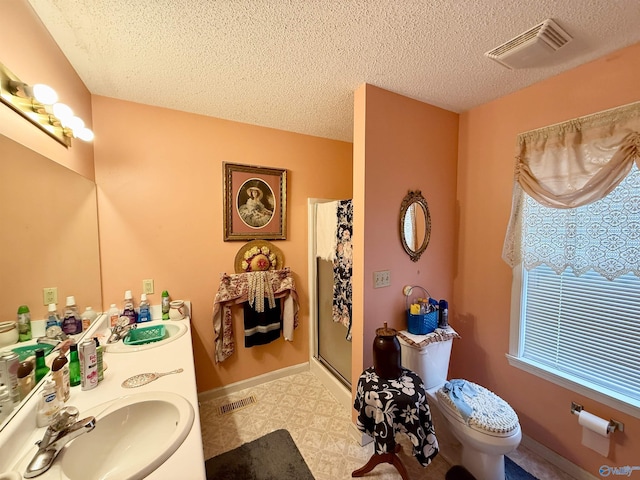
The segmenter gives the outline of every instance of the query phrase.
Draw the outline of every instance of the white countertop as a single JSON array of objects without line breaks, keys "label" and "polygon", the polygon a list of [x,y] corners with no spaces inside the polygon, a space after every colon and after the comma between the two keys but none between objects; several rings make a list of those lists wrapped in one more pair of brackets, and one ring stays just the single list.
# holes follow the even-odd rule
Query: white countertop
[{"label": "white countertop", "polygon": [[[79,408],[81,419],[85,410],[110,400],[136,393],[158,391],[167,391],[179,394],[189,401],[194,411],[194,422],[187,437],[176,452],[146,478],[160,480],[166,480],[180,478],[190,480],[206,479],[204,462],[191,336],[190,321],[186,319],[174,323],[184,323],[187,327],[187,333],[176,339],[158,347],[131,353],[104,353],[105,368],[104,379],[95,389],[83,391],[80,386],[72,387],[70,399],[65,403]],[[0,472],[11,470],[18,461],[31,450],[35,451],[34,442],[42,438],[45,428],[36,428],[35,421],[36,398],[32,397],[0,433]],[[123,388],[121,384],[128,377],[141,373],[170,371],[182,367],[184,372],[162,377],[144,386],[132,389]],[[89,333],[104,331],[103,325],[108,319],[104,316],[98,320]],[[171,321],[156,320],[140,326],[150,326]],[[87,469],[90,469],[91,461],[87,458]]]}]

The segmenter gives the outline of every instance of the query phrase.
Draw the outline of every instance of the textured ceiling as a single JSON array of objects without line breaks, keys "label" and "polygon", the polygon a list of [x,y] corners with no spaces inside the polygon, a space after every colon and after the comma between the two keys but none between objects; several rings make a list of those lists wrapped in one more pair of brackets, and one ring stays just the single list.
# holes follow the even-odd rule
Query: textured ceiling
[{"label": "textured ceiling", "polygon": [[[89,89],[95,94],[322,137],[352,141],[353,91],[364,82],[459,113],[502,96],[623,47],[640,41],[640,4],[639,0],[194,0],[28,0]],[[484,53],[546,20],[551,17],[575,39],[557,52],[550,66],[512,71],[485,57]]]}]

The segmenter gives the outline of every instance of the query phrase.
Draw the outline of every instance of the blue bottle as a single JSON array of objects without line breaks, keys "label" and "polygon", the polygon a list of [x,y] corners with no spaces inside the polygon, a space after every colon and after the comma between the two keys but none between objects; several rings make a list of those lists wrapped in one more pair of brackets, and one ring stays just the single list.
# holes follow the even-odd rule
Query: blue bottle
[{"label": "blue bottle", "polygon": [[61,327],[61,320],[57,312],[56,305],[57,304],[51,303],[48,306],[48,313],[46,325],[45,329],[54,326]]},{"label": "blue bottle", "polygon": [[140,301],[138,319],[138,323],[148,322],[151,321],[151,315],[150,306],[147,300],[147,297],[145,293],[142,293]]}]

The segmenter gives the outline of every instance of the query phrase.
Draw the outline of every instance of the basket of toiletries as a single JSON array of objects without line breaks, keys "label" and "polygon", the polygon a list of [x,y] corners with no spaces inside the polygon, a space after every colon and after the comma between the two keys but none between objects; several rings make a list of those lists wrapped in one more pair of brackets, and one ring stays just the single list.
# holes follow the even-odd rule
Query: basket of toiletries
[{"label": "basket of toiletries", "polygon": [[407,329],[410,334],[422,335],[432,333],[438,326],[439,311],[438,310],[438,301],[431,298],[427,290],[422,287],[416,286],[412,287],[405,287],[406,302],[407,310]]},{"label": "basket of toiletries", "polygon": [[166,330],[164,325],[158,325],[156,326],[132,329],[129,332],[123,341],[127,345],[139,345],[151,343],[162,340],[165,336]]}]

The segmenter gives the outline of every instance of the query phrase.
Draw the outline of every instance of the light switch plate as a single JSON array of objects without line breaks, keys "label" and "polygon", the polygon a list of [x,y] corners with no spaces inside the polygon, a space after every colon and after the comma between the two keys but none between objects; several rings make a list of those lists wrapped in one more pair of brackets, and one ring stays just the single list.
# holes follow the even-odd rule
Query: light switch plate
[{"label": "light switch plate", "polygon": [[153,294],[154,292],[154,283],[153,279],[147,279],[143,280],[143,293],[148,294]]},{"label": "light switch plate", "polygon": [[43,289],[43,299],[44,305],[48,305],[52,303],[56,305],[58,301],[57,298],[57,287],[48,287]]},{"label": "light switch plate", "polygon": [[374,272],[374,288],[379,288],[386,287],[390,286],[390,273],[389,269],[384,271],[380,271]]}]

